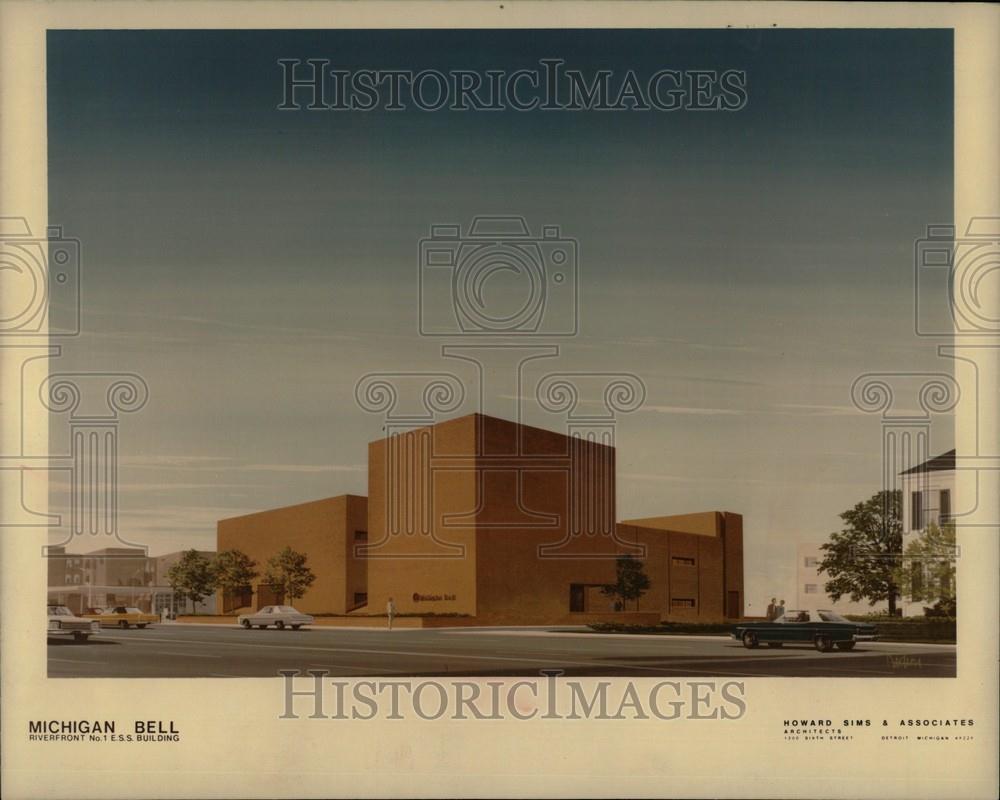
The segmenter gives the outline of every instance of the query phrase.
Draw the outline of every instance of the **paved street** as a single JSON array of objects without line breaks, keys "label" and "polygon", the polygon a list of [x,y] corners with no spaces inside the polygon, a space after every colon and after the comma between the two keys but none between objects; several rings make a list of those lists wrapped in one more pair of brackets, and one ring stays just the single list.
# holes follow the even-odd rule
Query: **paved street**
[{"label": "paved street", "polygon": [[51,639],[48,649],[48,675],[56,677],[270,677],[285,669],[325,669],[333,676],[529,676],[545,669],[561,669],[568,675],[595,676],[652,676],[954,677],[957,671],[955,646],[884,643],[861,644],[854,652],[819,653],[806,646],[748,650],[728,637],[629,636],[590,634],[559,629],[500,629],[374,630],[319,628],[280,631],[204,625],[162,624],[143,630],[106,630],[86,643]]}]

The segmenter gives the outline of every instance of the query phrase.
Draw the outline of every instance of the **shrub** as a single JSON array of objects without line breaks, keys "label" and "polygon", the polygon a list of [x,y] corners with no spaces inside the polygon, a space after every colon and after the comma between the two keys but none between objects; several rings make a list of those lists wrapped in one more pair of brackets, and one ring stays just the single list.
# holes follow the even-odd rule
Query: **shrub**
[{"label": "shrub", "polygon": [[950,598],[944,598],[935,603],[931,608],[924,607],[924,615],[929,618],[952,617],[957,617],[957,605],[956,598],[952,597]]}]

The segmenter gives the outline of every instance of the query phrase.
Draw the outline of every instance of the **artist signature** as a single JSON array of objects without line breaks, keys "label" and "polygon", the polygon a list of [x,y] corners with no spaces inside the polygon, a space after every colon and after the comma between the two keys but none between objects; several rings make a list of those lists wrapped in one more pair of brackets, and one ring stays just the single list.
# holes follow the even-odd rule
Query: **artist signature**
[{"label": "artist signature", "polygon": [[917,657],[903,655],[899,656],[890,656],[887,657],[889,666],[894,669],[899,669],[918,668],[922,667],[921,659]]}]

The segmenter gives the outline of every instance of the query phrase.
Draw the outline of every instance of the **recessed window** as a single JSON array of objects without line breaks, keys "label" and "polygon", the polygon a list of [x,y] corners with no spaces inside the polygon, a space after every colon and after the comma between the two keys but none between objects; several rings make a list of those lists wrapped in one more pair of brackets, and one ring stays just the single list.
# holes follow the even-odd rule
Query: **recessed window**
[{"label": "recessed window", "polygon": [[671,598],[671,606],[675,608],[696,608],[696,601],[692,598]]},{"label": "recessed window", "polygon": [[810,584],[808,583],[804,585],[804,593],[809,594],[814,594],[818,593],[818,588],[817,584]]},{"label": "recessed window", "polygon": [[945,489],[940,491],[939,500],[939,516],[940,524],[944,525],[950,521],[951,515],[951,495],[950,490]]},{"label": "recessed window", "polygon": [[818,558],[814,557],[806,556],[804,559],[804,566],[808,568],[809,567],[816,567],[818,564]]},{"label": "recessed window", "polygon": [[911,492],[910,525],[910,530],[921,530],[923,527],[923,507],[922,492],[915,491]]},{"label": "recessed window", "polygon": [[672,564],[678,566],[695,566],[696,562],[695,558],[675,556],[671,558]]}]

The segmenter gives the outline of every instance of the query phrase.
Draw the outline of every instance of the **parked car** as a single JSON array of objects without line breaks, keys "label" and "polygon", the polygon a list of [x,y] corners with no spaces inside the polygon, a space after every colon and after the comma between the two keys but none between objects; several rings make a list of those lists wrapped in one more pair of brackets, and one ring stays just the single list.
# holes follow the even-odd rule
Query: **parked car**
[{"label": "parked car", "polygon": [[296,630],[303,625],[314,624],[314,617],[300,612],[290,606],[284,605],[273,605],[264,607],[254,613],[241,615],[237,618],[239,624],[248,629],[255,626],[263,630],[271,625],[283,630],[286,626]]},{"label": "parked car", "polygon": [[98,622],[75,616],[71,610],[64,606],[51,606],[47,606],[48,622],[47,637],[71,637],[76,641],[86,641],[89,636],[99,634],[100,626]]},{"label": "parked car", "polygon": [[133,625],[141,629],[160,620],[158,615],[146,613],[135,607],[117,606],[108,609],[96,608],[88,608],[83,616],[89,619],[95,620],[103,627],[118,627],[126,630]]},{"label": "parked car", "polygon": [[852,622],[831,611],[820,610],[816,611],[786,611],[783,616],[771,621],[742,623],[735,626],[732,634],[733,638],[741,641],[745,647],[752,649],[763,643],[771,647],[780,647],[787,643],[811,643],[821,652],[830,652],[834,647],[847,651],[852,650],[858,642],[878,640],[877,628],[873,624]]}]

